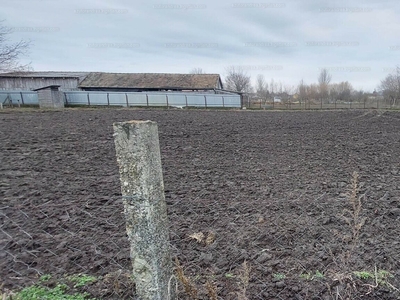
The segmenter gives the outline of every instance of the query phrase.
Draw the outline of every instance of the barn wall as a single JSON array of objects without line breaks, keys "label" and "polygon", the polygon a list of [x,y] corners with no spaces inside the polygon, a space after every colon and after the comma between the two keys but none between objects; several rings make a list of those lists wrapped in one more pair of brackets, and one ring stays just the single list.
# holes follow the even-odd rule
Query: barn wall
[{"label": "barn wall", "polygon": [[60,85],[60,90],[79,90],[78,86],[79,82],[79,78],[28,78],[20,77],[22,78],[4,77],[0,77],[0,90],[31,90],[41,88],[46,86],[55,85]]}]

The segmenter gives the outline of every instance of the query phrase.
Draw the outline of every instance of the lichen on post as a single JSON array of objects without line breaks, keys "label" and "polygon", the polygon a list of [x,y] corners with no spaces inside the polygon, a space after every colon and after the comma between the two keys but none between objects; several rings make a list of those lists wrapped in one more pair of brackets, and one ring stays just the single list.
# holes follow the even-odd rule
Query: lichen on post
[{"label": "lichen on post", "polygon": [[114,138],[117,160],[119,166],[122,195],[123,199],[127,233],[131,248],[131,257],[133,269],[133,274],[136,285],[137,294],[142,300],[153,299],[163,300],[176,298],[172,294],[174,289],[171,285],[173,270],[170,254],[168,223],[164,190],[157,123],[150,121],[130,121],[128,122],[114,123]]}]

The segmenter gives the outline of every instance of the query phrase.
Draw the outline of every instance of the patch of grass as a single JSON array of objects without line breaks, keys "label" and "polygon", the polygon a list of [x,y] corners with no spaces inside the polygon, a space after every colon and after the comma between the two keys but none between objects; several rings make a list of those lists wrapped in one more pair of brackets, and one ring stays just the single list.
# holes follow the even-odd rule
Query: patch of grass
[{"label": "patch of grass", "polygon": [[[15,295],[12,299],[17,300],[88,300],[88,293],[81,294],[77,293],[72,295],[66,293],[67,286],[63,284],[58,284],[53,288],[49,288],[38,285],[34,285],[26,288],[21,291]],[[94,300],[94,298],[90,299]]]},{"label": "patch of grass", "polygon": [[366,271],[357,271],[353,272],[356,277],[361,279],[365,280],[369,279],[374,278],[374,274],[371,273]]},{"label": "patch of grass", "polygon": [[286,278],[286,275],[281,273],[274,273],[273,276],[273,278],[278,280],[282,280]]},{"label": "patch of grass", "polygon": [[13,292],[5,295],[1,295],[3,300],[89,300],[87,299],[95,300],[95,298],[90,298],[90,293],[76,293],[76,290],[71,289],[71,284],[74,284],[72,288],[78,288],[86,286],[87,284],[95,282],[98,278],[84,274],[80,274],[62,277],[58,280],[53,279],[53,275],[46,274],[41,276],[36,284],[25,288],[18,292],[13,291]]},{"label": "patch of grass", "polygon": [[375,268],[374,273],[373,273],[366,271],[356,271],[352,273],[358,278],[364,280],[371,280],[375,283],[373,284],[365,284],[369,289],[369,293],[380,286],[384,286],[390,289],[395,291],[400,292],[400,290],[392,285],[388,280],[394,276],[389,272],[385,270],[379,270],[379,272],[375,266]]},{"label": "patch of grass", "polygon": [[227,278],[235,278],[236,276],[234,274],[230,273],[226,273],[225,276]]},{"label": "patch of grass", "polygon": [[53,277],[49,274],[44,274],[46,275],[42,275],[39,280],[40,282],[44,282],[48,281]]},{"label": "patch of grass", "polygon": [[95,282],[97,279],[96,277],[87,275],[85,274],[77,274],[79,275],[74,275],[67,277],[72,283],[75,283],[74,288],[86,286],[87,284]]},{"label": "patch of grass", "polygon": [[314,274],[310,272],[304,273],[299,276],[301,278],[306,280],[310,280],[323,279],[325,278],[324,274],[323,274],[319,271],[317,270]]}]

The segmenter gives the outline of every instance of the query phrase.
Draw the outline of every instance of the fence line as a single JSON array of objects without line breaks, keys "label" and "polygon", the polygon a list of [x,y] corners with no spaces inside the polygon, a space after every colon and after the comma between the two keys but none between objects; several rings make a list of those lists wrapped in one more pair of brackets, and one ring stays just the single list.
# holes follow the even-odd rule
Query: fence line
[{"label": "fence line", "polygon": [[[66,105],[110,106],[139,107],[176,107],[180,108],[187,107],[199,107],[210,108],[214,107],[225,108],[241,108],[241,99],[240,95],[230,94],[193,93],[171,93],[151,92],[147,93],[141,92],[122,92],[68,91],[63,92],[64,101]],[[27,105],[39,105],[37,92],[31,91],[0,91],[0,103],[11,106],[16,104]]]},{"label": "fence line", "polygon": [[376,98],[374,99],[369,99],[365,101],[343,101],[339,100],[331,102],[327,102],[319,100],[309,100],[300,102],[298,101],[286,101],[282,102],[270,101],[265,102],[263,101],[245,101],[246,108],[257,109],[261,109],[268,110],[266,109],[287,110],[325,110],[348,109],[400,109],[400,103],[396,104],[390,103],[390,101],[386,99],[380,98]]},{"label": "fence line", "polygon": [[[252,109],[273,110],[324,110],[347,109],[400,109],[400,103],[393,104],[388,99],[380,98],[368,99],[364,101],[343,101],[339,100],[332,102],[327,102],[319,100],[295,101],[284,101],[280,102],[270,101],[254,101],[244,96],[242,100],[240,95],[230,94],[197,93],[161,92],[116,92],[94,91],[64,91],[63,94],[65,105],[100,106],[146,107],[173,107],[182,108],[187,107],[210,108],[240,108],[244,107]],[[0,103],[2,106],[39,105],[37,92],[33,91],[0,91]]]}]

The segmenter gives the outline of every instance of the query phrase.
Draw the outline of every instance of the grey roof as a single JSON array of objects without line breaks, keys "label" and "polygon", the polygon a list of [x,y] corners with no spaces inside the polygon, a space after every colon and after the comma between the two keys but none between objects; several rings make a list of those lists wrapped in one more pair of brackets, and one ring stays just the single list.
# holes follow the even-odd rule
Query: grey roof
[{"label": "grey roof", "polygon": [[67,72],[53,71],[46,71],[42,72],[18,72],[0,73],[0,77],[36,77],[41,78],[45,77],[50,78],[79,78],[84,77],[90,73],[88,72],[71,72],[65,71]]},{"label": "grey roof", "polygon": [[218,89],[221,82],[219,74],[188,74],[154,73],[110,73],[92,72],[79,85],[80,88],[126,88],[149,89],[171,89],[194,90]]}]

